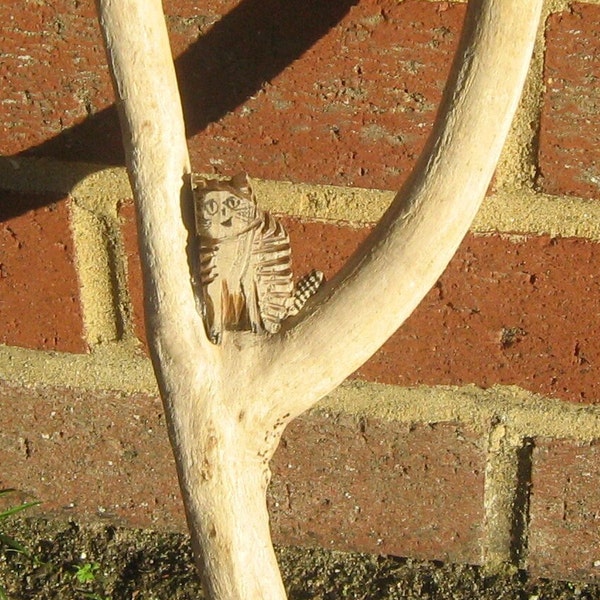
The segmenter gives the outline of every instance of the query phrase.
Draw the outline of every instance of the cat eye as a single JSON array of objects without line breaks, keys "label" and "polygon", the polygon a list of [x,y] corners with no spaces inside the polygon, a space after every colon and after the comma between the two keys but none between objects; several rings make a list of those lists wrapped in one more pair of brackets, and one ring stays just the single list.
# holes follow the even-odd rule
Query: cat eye
[{"label": "cat eye", "polygon": [[209,215],[213,215],[217,213],[218,209],[218,203],[215,199],[211,198],[204,202],[204,206],[203,207],[205,212]]},{"label": "cat eye", "polygon": [[228,196],[224,203],[226,207],[233,210],[237,209],[240,205],[240,199],[234,196]]}]

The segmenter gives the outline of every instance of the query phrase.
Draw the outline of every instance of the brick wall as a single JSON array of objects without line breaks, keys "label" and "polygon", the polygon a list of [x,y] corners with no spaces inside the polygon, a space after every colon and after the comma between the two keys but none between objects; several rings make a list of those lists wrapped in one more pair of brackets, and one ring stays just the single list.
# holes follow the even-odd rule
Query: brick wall
[{"label": "brick wall", "polygon": [[[494,565],[511,563],[547,577],[600,580],[600,2],[554,1],[547,4],[523,100],[489,195],[471,231],[443,276],[412,316],[368,363],[314,410],[291,424],[274,459],[270,503],[276,542]],[[55,0],[0,4],[1,51],[0,272],[0,488],[15,487],[42,500],[45,513],[141,526],[185,528],[162,412],[145,350],[140,276],[132,205],[108,73],[91,0]],[[210,0],[201,4],[180,0],[164,3],[184,99],[192,160],[196,172],[230,174],[243,169],[256,178],[260,203],[283,217],[292,239],[297,273],[316,266],[331,276],[364,238],[410,170],[430,130],[461,27],[466,5],[459,2],[375,0]]]}]

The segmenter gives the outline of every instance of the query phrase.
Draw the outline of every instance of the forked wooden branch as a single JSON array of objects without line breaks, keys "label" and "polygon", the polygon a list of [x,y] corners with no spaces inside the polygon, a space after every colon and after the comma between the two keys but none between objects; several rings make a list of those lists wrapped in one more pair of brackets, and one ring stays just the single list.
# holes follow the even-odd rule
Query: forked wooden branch
[{"label": "forked wooden branch", "polygon": [[472,0],[469,4],[461,42],[432,135],[414,171],[371,236],[303,313],[272,337],[226,331],[220,347],[208,341],[194,298],[187,252],[193,233],[183,224],[191,222],[190,173],[182,113],[160,0],[97,0],[121,116],[128,168],[136,202],[145,291],[147,328],[151,355],[164,404],[190,531],[207,592],[213,600],[281,600],[286,597],[271,545],[265,498],[269,477],[268,464],[286,424],[333,389],[376,351],[410,314],[443,271],[469,227],[484,196],[514,115],[528,68],[543,0]]}]

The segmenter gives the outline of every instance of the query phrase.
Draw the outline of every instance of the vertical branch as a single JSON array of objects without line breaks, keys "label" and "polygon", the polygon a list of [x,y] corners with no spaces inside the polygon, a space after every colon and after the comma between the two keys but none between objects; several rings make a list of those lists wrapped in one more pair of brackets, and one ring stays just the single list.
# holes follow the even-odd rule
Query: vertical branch
[{"label": "vertical branch", "polygon": [[167,344],[170,353],[197,352],[199,347],[208,349],[191,292],[190,275],[186,252],[188,237],[184,224],[184,209],[189,206],[188,189],[190,168],[182,110],[161,2],[157,0],[96,0],[111,70],[122,128],[128,171],[136,203],[149,339],[152,352],[164,359]]},{"label": "vertical branch", "polygon": [[[239,364],[232,364],[229,371],[224,370],[221,350],[208,341],[194,299],[187,256],[188,234],[184,224],[189,202],[189,163],[181,106],[160,0],[96,0],[117,98],[129,174],[136,204],[141,261],[143,273],[148,340],[163,403],[196,558],[208,595],[213,600],[285,600],[286,596],[271,543],[266,504],[266,488],[269,477],[268,463],[279,438],[271,434],[272,424],[245,417],[244,403],[253,399],[251,385],[240,398],[228,384],[237,374]],[[250,373],[242,372],[241,379],[250,378]]]}]

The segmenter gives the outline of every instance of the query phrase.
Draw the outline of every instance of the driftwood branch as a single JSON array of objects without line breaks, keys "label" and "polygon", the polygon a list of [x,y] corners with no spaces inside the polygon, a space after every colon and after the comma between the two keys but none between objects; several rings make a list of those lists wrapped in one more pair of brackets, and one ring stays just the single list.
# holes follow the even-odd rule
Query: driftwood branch
[{"label": "driftwood branch", "polygon": [[268,464],[286,424],[337,386],[344,378],[370,357],[411,313],[443,271],[467,231],[487,189],[519,99],[533,46],[543,0],[472,0],[469,4],[461,42],[433,132],[416,168],[373,233],[342,270],[296,320],[284,325],[280,333],[270,337],[227,331],[220,347],[209,343],[194,299],[189,264],[191,209],[188,159],[183,118],[160,0],[96,0],[120,109],[128,169],[136,203],[145,292],[147,328],[152,359],[164,404],[193,544],[209,597],[214,600],[285,599],[285,594],[271,545],[265,496],[270,474]]}]

